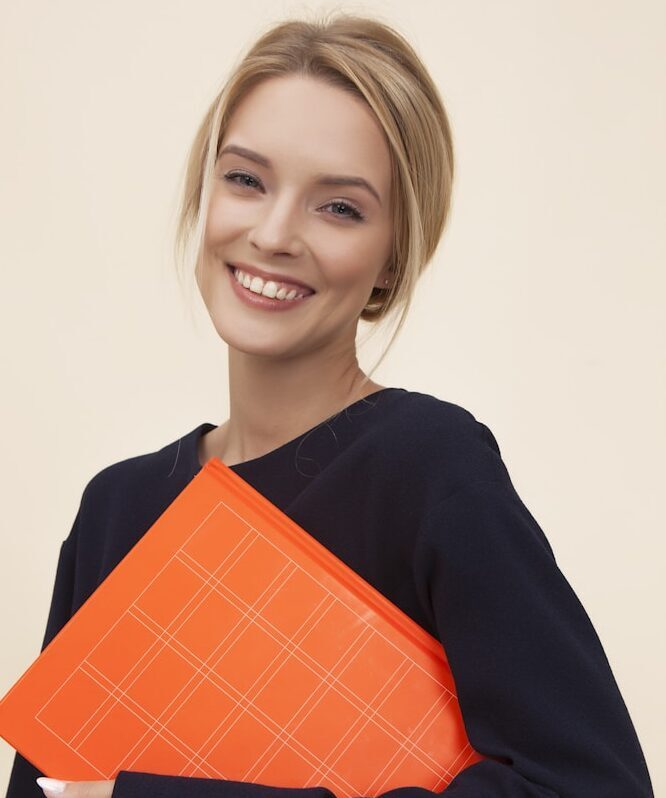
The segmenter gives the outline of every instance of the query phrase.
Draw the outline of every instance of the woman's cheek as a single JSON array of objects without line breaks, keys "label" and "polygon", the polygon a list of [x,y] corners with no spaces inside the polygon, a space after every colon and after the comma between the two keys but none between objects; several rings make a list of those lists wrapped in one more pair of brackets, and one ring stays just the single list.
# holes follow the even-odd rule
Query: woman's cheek
[{"label": "woman's cheek", "polygon": [[206,238],[212,242],[234,238],[250,225],[254,223],[254,214],[249,204],[236,201],[230,196],[212,194],[208,210],[206,229]]},{"label": "woman's cheek", "polygon": [[362,290],[362,286],[367,283],[369,292],[374,279],[374,263],[377,259],[377,251],[360,246],[356,248],[349,248],[344,251],[335,259],[331,259],[331,273],[335,275],[335,282],[337,287],[353,290]]}]

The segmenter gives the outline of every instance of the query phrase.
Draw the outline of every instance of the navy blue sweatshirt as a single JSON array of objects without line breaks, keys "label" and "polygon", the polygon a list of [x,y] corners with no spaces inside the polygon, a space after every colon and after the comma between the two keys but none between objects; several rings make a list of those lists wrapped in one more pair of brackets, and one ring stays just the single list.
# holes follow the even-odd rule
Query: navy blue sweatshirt
[{"label": "navy blue sweatshirt", "polygon": [[[463,407],[429,395],[398,388],[385,388],[359,401],[268,454],[230,467],[442,643],[457,687],[460,708],[471,745],[488,758],[463,770],[442,793],[456,798],[651,798],[653,794],[646,763],[633,725],[603,649],[589,617],[556,562],[550,543],[514,488],[492,431]],[[61,547],[43,648],[200,470],[199,440],[216,425],[205,423],[157,451],[123,460],[102,469],[86,484],[73,526]],[[114,789],[113,798],[332,798],[326,788],[286,789],[278,786],[120,771]],[[34,779],[44,774],[16,753],[6,798],[44,798]],[[407,786],[383,795],[393,798],[428,798],[434,792]]]}]

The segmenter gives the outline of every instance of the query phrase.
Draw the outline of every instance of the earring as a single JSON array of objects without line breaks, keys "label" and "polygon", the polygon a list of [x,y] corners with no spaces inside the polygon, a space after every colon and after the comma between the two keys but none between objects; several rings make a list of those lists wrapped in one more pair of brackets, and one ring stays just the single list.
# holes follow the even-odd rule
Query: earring
[{"label": "earring", "polygon": [[389,280],[387,279],[385,279],[384,282],[385,285],[388,285],[389,284]]}]

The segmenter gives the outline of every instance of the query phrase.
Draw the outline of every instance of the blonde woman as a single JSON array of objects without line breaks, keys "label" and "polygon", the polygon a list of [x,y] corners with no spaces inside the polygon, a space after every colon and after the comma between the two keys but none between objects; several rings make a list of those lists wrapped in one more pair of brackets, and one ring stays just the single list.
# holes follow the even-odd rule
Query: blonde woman
[{"label": "blonde woman", "polygon": [[[357,323],[399,317],[394,336],[404,321],[417,280],[435,252],[448,216],[454,168],[451,130],[436,86],[412,48],[397,31],[370,19],[338,15],[317,22],[289,21],[273,27],[254,44],[211,105],[191,148],[178,235],[180,261],[190,264],[215,329],[229,347],[230,415],[223,424],[202,423],[157,451],[116,463],[96,474],[86,485],[72,530],[62,546],[44,644],[49,641],[211,457],[222,460],[440,641],[449,658],[469,741],[485,758],[460,772],[442,791],[458,798],[647,798],[653,794],[639,741],[596,632],[556,561],[545,535],[515,491],[491,430],[463,407],[428,394],[377,384],[359,368],[356,352]],[[114,781],[60,782],[45,778],[17,754],[7,798],[46,795],[133,798],[328,798],[332,793],[314,779],[308,788],[120,771]],[[407,784],[394,797],[421,798],[435,793]]]}]

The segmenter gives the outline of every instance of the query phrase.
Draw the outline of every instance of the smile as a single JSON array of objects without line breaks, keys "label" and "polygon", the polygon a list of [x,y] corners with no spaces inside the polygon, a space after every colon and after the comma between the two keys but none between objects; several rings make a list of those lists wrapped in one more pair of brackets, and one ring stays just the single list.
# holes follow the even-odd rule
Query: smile
[{"label": "smile", "polygon": [[287,310],[297,307],[313,295],[301,292],[296,288],[283,283],[263,280],[259,277],[249,275],[236,268],[226,265],[234,291],[239,298],[250,306],[271,310]]}]

